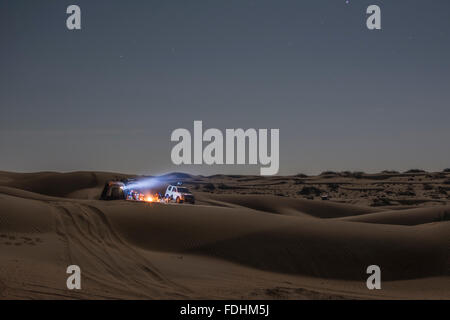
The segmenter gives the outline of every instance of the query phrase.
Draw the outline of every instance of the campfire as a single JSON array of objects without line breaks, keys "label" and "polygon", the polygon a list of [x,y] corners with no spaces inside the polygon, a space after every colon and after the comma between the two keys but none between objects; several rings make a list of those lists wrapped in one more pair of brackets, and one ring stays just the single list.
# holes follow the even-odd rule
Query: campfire
[{"label": "campfire", "polygon": [[158,202],[160,201],[159,197],[160,196],[156,194],[154,195],[148,195],[146,196],[144,201],[147,202]]}]

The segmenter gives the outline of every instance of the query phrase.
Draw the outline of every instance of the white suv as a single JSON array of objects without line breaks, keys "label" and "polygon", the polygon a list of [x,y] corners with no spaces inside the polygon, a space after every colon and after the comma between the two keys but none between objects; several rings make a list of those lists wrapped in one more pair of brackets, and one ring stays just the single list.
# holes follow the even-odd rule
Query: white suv
[{"label": "white suv", "polygon": [[169,200],[174,200],[178,203],[188,202],[189,203],[193,204],[195,203],[195,199],[193,195],[187,188],[178,186],[169,185],[166,190],[165,194],[165,198]]}]

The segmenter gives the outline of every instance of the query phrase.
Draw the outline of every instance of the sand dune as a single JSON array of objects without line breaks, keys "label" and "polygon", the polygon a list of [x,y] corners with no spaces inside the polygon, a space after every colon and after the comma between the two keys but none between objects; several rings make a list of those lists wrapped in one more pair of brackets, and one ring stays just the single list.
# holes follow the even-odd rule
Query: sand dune
[{"label": "sand dune", "polygon": [[352,216],[382,211],[381,209],[375,208],[328,202],[322,202],[300,199],[281,198],[279,197],[268,195],[247,195],[244,197],[241,195],[219,194],[203,194],[198,198],[202,200],[205,196],[210,200],[215,200],[260,211],[279,214],[294,215],[308,215],[312,217],[323,218],[332,218]]},{"label": "sand dune", "polygon": [[[145,249],[152,250],[207,255],[221,258],[268,271],[307,275],[322,277],[359,280],[365,278],[365,267],[376,261],[387,267],[383,277],[392,280],[417,278],[445,274],[447,253],[440,243],[450,225],[412,230],[395,226],[360,224],[349,223],[341,221],[325,221],[273,215],[261,212],[225,208],[195,207],[184,208],[160,205],[159,208],[144,206],[134,209],[133,218],[128,217],[125,209],[117,206],[103,208],[117,230],[130,242]],[[414,263],[416,268],[407,268]]]},{"label": "sand dune", "polygon": [[[441,206],[396,210],[327,201],[298,199],[271,195],[229,194],[196,191],[197,205],[186,205],[97,200],[105,181],[126,175],[96,172],[19,174],[0,172],[0,298],[85,298],[90,299],[127,298],[259,298],[326,299],[371,298],[450,298],[450,235],[449,206]],[[370,291],[365,287],[366,267],[373,263],[382,268],[383,290]],[[66,288],[66,266],[78,264],[82,270],[83,282],[81,291],[71,291]],[[210,181],[223,183],[246,178],[221,176],[213,178],[168,175],[167,179],[191,179],[204,185]],[[261,177],[254,180],[261,184]]]},{"label": "sand dune", "polygon": [[5,176],[10,180],[5,184],[3,185],[51,196],[65,197],[69,194],[83,189],[99,187],[103,187],[104,183],[109,180],[130,177],[129,175],[101,172],[81,172],[65,173],[43,172],[42,173],[22,174],[11,174],[5,173],[1,176]]},{"label": "sand dune", "polygon": [[363,222],[379,224],[404,225],[408,225],[410,226],[443,221],[450,221],[450,206],[440,206],[436,207],[417,208],[401,210],[385,211],[360,215],[359,216],[345,217],[341,218],[341,220],[357,222]]}]

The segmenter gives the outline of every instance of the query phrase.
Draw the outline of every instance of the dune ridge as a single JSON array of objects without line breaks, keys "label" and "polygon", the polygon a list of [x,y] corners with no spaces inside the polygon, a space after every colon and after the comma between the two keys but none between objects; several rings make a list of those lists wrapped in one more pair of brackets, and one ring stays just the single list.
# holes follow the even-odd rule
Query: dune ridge
[{"label": "dune ridge", "polygon": [[[299,199],[272,195],[228,194],[195,191],[198,205],[186,205],[96,200],[105,181],[127,175],[83,172],[69,173],[12,174],[1,172],[0,177],[0,298],[86,298],[90,299],[129,298],[145,299],[152,298],[291,298],[438,298],[449,299],[450,253],[450,235],[449,206],[441,206],[396,210],[327,201]],[[84,288],[79,293],[65,289],[65,267],[77,263],[83,270]],[[371,264],[381,265],[384,288],[381,292],[368,292],[365,287],[366,267]]]}]

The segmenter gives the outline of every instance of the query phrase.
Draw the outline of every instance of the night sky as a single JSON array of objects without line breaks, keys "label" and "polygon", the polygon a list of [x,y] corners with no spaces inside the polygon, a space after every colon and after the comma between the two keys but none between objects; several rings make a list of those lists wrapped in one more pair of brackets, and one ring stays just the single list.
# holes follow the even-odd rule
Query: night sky
[{"label": "night sky", "polygon": [[[99,1],[1,0],[0,6],[0,171],[62,171],[95,170],[147,174],[181,171],[199,174],[232,173],[259,174],[259,166],[173,166],[170,157],[170,133],[177,128],[192,129],[194,120],[203,120],[203,128],[280,128],[280,174],[317,173],[326,170],[357,170],[372,172],[388,169],[403,170],[414,168],[440,170],[450,166],[450,0],[421,1],[403,0],[390,1],[338,0],[293,1],[279,0]],[[71,4],[80,5],[82,13],[82,31],[69,31],[66,27],[66,7]],[[382,12],[382,30],[369,31],[366,27],[366,7],[372,4],[380,5]]]}]

